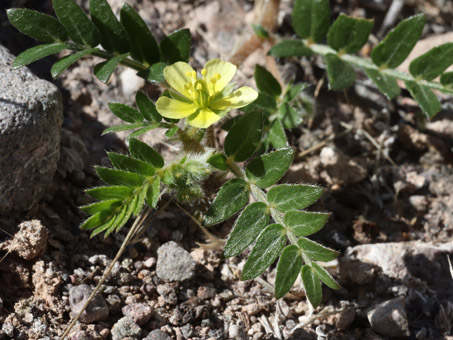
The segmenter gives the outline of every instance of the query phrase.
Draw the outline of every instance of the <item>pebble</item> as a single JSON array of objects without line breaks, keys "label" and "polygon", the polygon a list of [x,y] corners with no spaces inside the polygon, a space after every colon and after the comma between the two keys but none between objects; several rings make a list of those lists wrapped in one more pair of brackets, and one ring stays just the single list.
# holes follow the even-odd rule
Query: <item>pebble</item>
[{"label": "pebble", "polygon": [[157,286],[157,291],[160,296],[165,304],[174,305],[178,302],[178,298],[175,290],[174,287],[169,286],[165,284],[162,284]]},{"label": "pebble", "polygon": [[228,332],[229,338],[234,339],[246,339],[246,337],[247,337],[243,326],[239,324],[232,324],[234,325],[230,325]]},{"label": "pebble", "polygon": [[352,323],[355,319],[356,315],[355,309],[346,307],[337,315],[335,323],[336,328],[340,330],[347,330]]},{"label": "pebble", "polygon": [[143,262],[144,267],[148,268],[148,269],[153,267],[156,264],[157,260],[153,257],[151,257],[149,258]]},{"label": "pebble", "polygon": [[[109,316],[109,310],[106,302],[102,295],[97,294],[89,304],[85,311],[81,314],[80,321],[86,323],[93,323],[97,321],[104,320]],[[71,313],[74,318],[80,311],[86,302],[92,292],[92,288],[85,284],[72,287],[69,292],[69,297]]]},{"label": "pebble", "polygon": [[169,340],[173,339],[164,332],[158,329],[151,331],[146,338],[142,339],[145,340]]},{"label": "pebble", "polygon": [[157,251],[158,255],[156,270],[156,274],[160,279],[168,281],[183,281],[191,279],[194,276],[196,263],[188,252],[182,248],[176,243],[173,240],[162,245]]},{"label": "pebble", "polygon": [[15,57],[4,47],[0,45],[0,91],[1,95],[0,106],[0,173],[9,175],[0,177],[0,214],[5,215],[28,210],[49,192],[57,166],[60,150],[60,128],[63,120],[62,99],[57,87],[49,82],[38,78],[25,67],[13,71],[11,66]]},{"label": "pebble", "polygon": [[140,326],[143,325],[150,320],[154,312],[153,307],[145,303],[132,303],[122,308],[122,312],[124,316],[127,316],[131,318],[134,322]]},{"label": "pebble", "polygon": [[137,71],[134,70],[129,68],[126,68],[120,75],[121,84],[121,88],[123,93],[126,97],[133,95],[140,89],[145,85],[145,79],[141,78],[136,75]]},{"label": "pebble", "polygon": [[111,332],[112,336],[112,340],[123,340],[126,338],[136,339],[140,339],[141,333],[142,331],[139,325],[136,324],[132,319],[126,316],[116,322],[112,328]]},{"label": "pebble", "polygon": [[405,301],[403,297],[396,298],[386,301],[375,306],[367,312],[367,317],[373,330],[382,335],[394,338],[402,337],[410,335],[407,316],[405,308]]}]

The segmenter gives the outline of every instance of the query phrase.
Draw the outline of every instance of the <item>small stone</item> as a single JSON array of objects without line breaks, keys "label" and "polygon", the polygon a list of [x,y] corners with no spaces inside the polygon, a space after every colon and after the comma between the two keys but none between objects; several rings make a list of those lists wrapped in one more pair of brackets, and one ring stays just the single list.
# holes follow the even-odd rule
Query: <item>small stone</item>
[{"label": "small stone", "polygon": [[[83,312],[79,320],[85,323],[92,323],[97,321],[104,320],[109,316],[109,310],[107,304],[102,295],[97,294],[89,304],[87,308]],[[87,285],[83,284],[81,285],[72,287],[69,292],[69,298],[72,316],[75,317],[80,311],[85,304],[92,292],[92,289]]]},{"label": "small stone", "polygon": [[2,326],[2,330],[8,337],[12,338],[14,335],[14,327],[11,323],[7,322],[4,322]]},{"label": "small stone", "polygon": [[145,340],[171,340],[171,337],[169,336],[164,332],[158,329],[151,331],[146,338],[142,339]]},{"label": "small stone", "polygon": [[46,248],[48,237],[48,229],[44,226],[43,226],[39,220],[23,221],[19,226],[19,230],[13,237],[13,239],[7,241],[0,245],[0,249],[16,253],[20,257],[27,260],[30,260],[44,253]]},{"label": "small stone", "polygon": [[117,321],[112,328],[111,332],[112,334],[112,340],[123,340],[126,338],[136,339],[140,339],[142,329],[130,318],[126,316]]},{"label": "small stone", "polygon": [[195,262],[188,252],[179,246],[173,240],[162,245],[157,251],[158,255],[156,270],[157,276],[161,279],[169,281],[183,281],[191,279],[194,276],[196,263]]},{"label": "small stone", "polygon": [[101,330],[100,333],[99,333],[102,338],[108,338],[106,337],[110,334],[110,330],[107,328],[105,328]]},{"label": "small stone", "polygon": [[335,323],[336,328],[340,330],[347,330],[352,323],[355,319],[356,315],[355,309],[346,307],[345,309],[344,309],[337,315]]},{"label": "small stone", "polygon": [[178,298],[175,290],[174,287],[169,286],[165,284],[162,284],[157,286],[157,291],[160,296],[163,300],[165,304],[174,305],[178,302]]},{"label": "small stone", "polygon": [[416,210],[421,212],[426,210],[428,203],[427,197],[423,195],[413,195],[409,197],[409,202]]},{"label": "small stone", "polygon": [[114,315],[120,311],[122,302],[120,297],[118,295],[114,294],[111,294],[107,296],[106,301],[109,309],[109,313],[112,315]]},{"label": "small stone", "polygon": [[134,94],[143,87],[145,83],[144,79],[139,77],[136,75],[136,71],[132,69],[127,68],[120,74],[121,86],[123,94],[127,97],[132,95],[133,94]]},{"label": "small stone", "polygon": [[366,313],[371,326],[378,333],[382,335],[394,338],[408,336],[410,335],[407,316],[405,308],[405,301],[403,297],[399,297],[391,300],[386,301],[375,306]]},{"label": "small stone", "polygon": [[197,297],[201,299],[212,299],[214,298],[216,294],[216,290],[214,287],[200,286],[198,289],[197,293]]},{"label": "small stone", "polygon": [[193,334],[193,327],[189,324],[187,324],[180,328],[180,330],[184,339],[186,339],[190,338]]},{"label": "small stone", "polygon": [[124,316],[127,316],[131,318],[134,322],[140,326],[143,325],[150,320],[153,314],[153,307],[147,304],[143,303],[133,303],[122,308],[122,312]]},{"label": "small stone", "polygon": [[243,326],[239,324],[232,324],[234,325],[230,325],[228,332],[229,338],[234,339],[246,339],[246,337],[247,337]]},{"label": "small stone", "polygon": [[151,257],[149,258],[143,262],[143,265],[147,268],[151,268],[155,265],[157,261],[154,257]]}]

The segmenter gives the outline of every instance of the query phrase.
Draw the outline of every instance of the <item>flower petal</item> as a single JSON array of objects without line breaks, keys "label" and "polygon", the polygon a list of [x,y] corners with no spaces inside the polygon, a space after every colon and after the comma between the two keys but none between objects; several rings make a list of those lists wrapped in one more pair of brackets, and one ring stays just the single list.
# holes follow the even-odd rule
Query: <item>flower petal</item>
[{"label": "flower petal", "polygon": [[[234,64],[217,59],[212,59],[205,64],[205,68],[207,72],[205,78],[210,90],[210,94],[211,96],[222,91],[225,87],[233,78],[236,72],[237,68]],[[220,78],[218,77],[220,74]]]},{"label": "flower petal", "polygon": [[190,125],[199,128],[206,128],[218,121],[221,117],[209,109],[205,108],[199,110],[198,114],[194,115],[194,117],[189,117],[188,120]]},{"label": "flower petal", "polygon": [[220,98],[210,105],[211,108],[218,110],[225,110],[244,107],[254,101],[258,96],[257,91],[250,87],[245,86],[238,89],[229,95],[222,98]]},{"label": "flower petal", "polygon": [[[190,99],[192,98],[190,94],[186,91],[185,85],[189,83],[193,83],[196,79],[191,75],[196,74],[193,68],[188,64],[184,62],[177,62],[169,66],[165,67],[163,73],[166,80],[171,87],[186,97]],[[190,74],[190,76],[187,75]]]},{"label": "flower petal", "polygon": [[163,116],[167,118],[175,119],[179,119],[184,118],[194,113],[198,108],[192,103],[183,102],[178,100],[169,98],[165,96],[161,96],[156,103],[156,108],[159,113]]}]

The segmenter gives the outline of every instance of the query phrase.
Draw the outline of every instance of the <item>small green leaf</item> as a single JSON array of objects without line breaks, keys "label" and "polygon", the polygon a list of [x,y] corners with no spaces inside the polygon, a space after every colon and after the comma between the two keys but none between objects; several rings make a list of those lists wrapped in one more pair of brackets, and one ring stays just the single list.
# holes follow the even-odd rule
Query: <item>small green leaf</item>
[{"label": "small green leaf", "polygon": [[295,0],[294,7],[292,14],[292,21],[295,32],[300,38],[305,39],[309,38],[315,42],[321,42],[325,37],[329,28],[330,15],[329,2],[328,0]]},{"label": "small green leaf", "polygon": [[259,234],[269,223],[269,212],[267,206],[262,202],[254,202],[247,206],[242,212],[234,224],[233,229],[225,246],[223,256],[226,258],[239,255],[243,251],[257,238]]},{"label": "small green leaf", "polygon": [[282,122],[284,127],[288,129],[290,129],[294,128],[298,126],[302,123],[302,112],[298,112],[290,103],[286,102],[279,107],[279,109],[278,116],[280,121]]},{"label": "small green leaf", "polygon": [[[132,200],[130,204],[128,205],[126,210],[122,214],[118,216],[115,222],[115,226],[114,228],[117,232],[125,225],[132,215],[135,207],[137,206],[137,202],[139,198],[138,195],[135,195]],[[114,231],[113,228],[109,231],[111,232]],[[108,234],[110,233],[106,233],[106,237]]]},{"label": "small green leaf", "polygon": [[374,22],[371,20],[351,17],[341,13],[339,17],[335,21],[330,28],[327,37],[328,45],[337,51],[341,51],[347,53],[355,53],[359,51],[367,41],[373,27]]},{"label": "small green leaf", "polygon": [[304,237],[298,238],[298,244],[301,249],[306,256],[313,260],[318,261],[327,262],[333,260],[337,257],[339,253],[334,250],[324,246],[309,239]]},{"label": "small green leaf", "polygon": [[140,123],[126,124],[115,126],[110,127],[104,130],[102,134],[103,135],[110,133],[122,131],[124,131],[136,129],[144,126],[146,124],[142,122],[138,122]]},{"label": "small green leaf", "polygon": [[283,249],[277,267],[277,271],[275,281],[275,297],[278,299],[282,298],[291,288],[296,280],[299,273],[301,269],[303,261],[299,248],[295,245],[289,245]]},{"label": "small green leaf", "polygon": [[203,222],[204,225],[209,226],[222,222],[229,218],[242,209],[249,199],[249,193],[247,184],[243,179],[235,178],[225,183],[220,190],[211,206],[207,211],[204,217]]},{"label": "small green leaf", "polygon": [[103,186],[99,187],[91,188],[85,191],[85,193],[98,200],[120,199],[123,200],[133,195],[133,189],[127,186]]},{"label": "small green leaf", "polygon": [[139,72],[138,71],[137,75],[150,82],[160,84],[165,82],[165,79],[163,75],[163,71],[167,64],[163,62],[157,62],[147,69]]},{"label": "small green leaf", "polygon": [[453,87],[453,72],[447,72],[443,74],[442,75],[440,79],[441,84],[446,87],[451,88]]},{"label": "small green leaf", "polygon": [[98,212],[86,220],[81,224],[80,229],[85,230],[93,229],[94,228],[106,222],[109,217],[111,217],[111,216],[110,212]]},{"label": "small green leaf", "polygon": [[220,170],[224,171],[228,170],[228,166],[226,162],[226,156],[222,153],[215,153],[209,158],[207,162],[215,168]]},{"label": "small green leaf", "polygon": [[159,48],[155,39],[146,24],[133,7],[132,7],[126,3],[122,7],[120,13],[120,20],[128,34],[130,43],[130,50],[132,58],[140,62],[151,65],[159,61]]},{"label": "small green leaf", "polygon": [[164,160],[162,156],[155,150],[151,147],[145,143],[139,140],[135,139],[129,139],[129,147],[131,155],[135,158],[146,162],[150,164],[154,167],[161,169],[164,165]]},{"label": "small green leaf", "polygon": [[161,58],[159,60],[168,64],[172,64],[178,61],[186,62],[189,60],[191,43],[191,35],[189,29],[181,29],[173,32],[169,35],[160,43],[159,47]]},{"label": "small green leaf", "polygon": [[119,63],[129,56],[129,53],[125,53],[114,57],[106,61],[97,64],[94,68],[94,73],[97,78],[102,82],[105,84],[108,82],[115,69]]},{"label": "small green leaf", "polygon": [[389,99],[393,99],[399,95],[401,91],[395,78],[388,76],[377,70],[368,68],[370,69],[364,69],[367,75],[376,85]]},{"label": "small green leaf", "polygon": [[344,61],[336,55],[331,53],[325,55],[326,62],[327,66],[327,73],[329,81],[329,88],[332,90],[344,90],[350,87],[354,83],[355,79],[355,72],[352,66],[348,63]]},{"label": "small green leaf", "polygon": [[[96,229],[91,233],[90,238],[92,238],[99,234],[100,233],[109,229],[110,228],[114,228],[114,224],[117,216],[112,216],[106,223],[99,225],[101,226],[96,227]],[[110,233],[108,232],[106,232],[106,235]]]},{"label": "small green leaf", "polygon": [[171,128],[166,131],[165,136],[170,139],[171,138],[175,135],[179,128],[177,127],[179,126],[175,126]]},{"label": "small green leaf", "polygon": [[264,92],[273,96],[278,97],[282,92],[281,86],[275,77],[265,68],[256,64],[254,74],[255,81],[260,92]]},{"label": "small green leaf", "polygon": [[92,54],[99,50],[96,48],[92,48],[94,49],[88,49],[80,51],[70,55],[66,56],[57,62],[53,64],[52,68],[51,69],[51,74],[54,79],[57,77],[65,70],[84,56]]},{"label": "small green leaf", "polygon": [[284,176],[293,160],[294,154],[294,150],[288,146],[287,148],[280,149],[258,157],[252,160],[246,167],[246,175],[252,184],[254,184],[261,188],[267,188],[274,184]]},{"label": "small green leaf", "polygon": [[301,270],[301,276],[305,291],[306,295],[312,306],[316,308],[321,303],[322,299],[322,290],[321,283],[319,279],[315,273],[309,265],[304,265]]},{"label": "small green leaf", "polygon": [[260,38],[265,39],[269,38],[270,36],[268,32],[262,25],[258,24],[252,23],[252,28],[257,36]]},{"label": "small green leaf", "polygon": [[154,177],[154,181],[152,182],[151,186],[149,186],[147,193],[147,203],[150,207],[155,208],[157,207],[157,204],[159,200],[160,194],[160,177],[155,176],[157,177]]},{"label": "small green leaf", "polygon": [[68,47],[68,43],[58,43],[54,44],[45,44],[36,46],[26,50],[17,56],[14,61],[12,65],[13,69],[16,69],[29,64],[40,59],[60,52]]},{"label": "small green leaf", "polygon": [[101,167],[97,166],[95,169],[100,178],[106,183],[112,185],[128,186],[133,188],[138,187],[142,185],[144,180],[143,176],[125,171],[120,170]]},{"label": "small green leaf", "polygon": [[315,262],[311,263],[312,268],[318,277],[323,282],[330,288],[333,289],[340,289],[341,287],[325,268],[322,267]]},{"label": "small green leaf", "polygon": [[54,10],[59,20],[67,30],[70,38],[76,43],[87,46],[94,47],[98,45],[100,41],[100,35],[99,31],[92,21],[88,18],[81,8],[76,4],[74,0],[52,0],[53,4]]},{"label": "small green leaf", "polygon": [[145,199],[146,199],[149,186],[149,184],[148,183],[144,183],[146,184],[142,187],[137,199],[133,208],[132,215],[135,217],[139,215],[142,210],[145,203]]},{"label": "small green leaf", "polygon": [[93,22],[99,30],[101,38],[101,44],[106,50],[110,52],[125,53],[129,51],[129,45],[128,36],[126,31],[113,12],[110,6],[106,0],[90,0],[89,7],[91,18]]},{"label": "small green leaf", "polygon": [[296,84],[289,84],[287,87],[287,89],[284,96],[284,101],[287,102],[291,102],[298,97],[301,92],[309,86],[307,83],[300,83]]},{"label": "small green leaf", "polygon": [[430,81],[442,74],[449,66],[453,64],[453,42],[449,42],[451,43],[446,43],[431,49],[429,51],[413,60],[409,67],[410,73],[415,77],[424,79]]},{"label": "small green leaf", "polygon": [[284,212],[291,210],[302,209],[316,202],[323,194],[323,189],[319,187],[311,185],[297,185],[283,184],[272,187],[268,192],[267,197],[270,204],[279,211]]},{"label": "small green leaf", "polygon": [[96,214],[98,212],[102,212],[107,211],[111,212],[117,207],[121,206],[122,202],[121,200],[117,199],[109,199],[111,200],[107,200],[80,207],[80,210],[90,215]]},{"label": "small green leaf", "polygon": [[284,228],[279,224],[272,224],[262,231],[257,240],[244,266],[243,271],[241,276],[241,280],[250,280],[262,274],[277,258],[285,246],[286,242],[286,236]]},{"label": "small green leaf", "polygon": [[309,56],[313,55],[313,51],[308,47],[300,40],[284,40],[274,45],[269,51],[268,55],[276,57],[298,57]]},{"label": "small green leaf", "polygon": [[395,68],[401,64],[408,56],[419,39],[425,24],[425,18],[423,14],[418,14],[402,21],[391,31],[387,35],[384,40],[379,43],[373,50],[371,55],[373,63],[382,68]]},{"label": "small green leaf", "polygon": [[135,98],[137,106],[143,115],[148,121],[159,122],[162,120],[162,117],[158,112],[153,102],[149,99],[147,95],[141,91],[137,92],[137,93]]},{"label": "small green leaf", "polygon": [[23,8],[13,8],[7,10],[7,15],[10,22],[14,27],[23,33],[39,41],[46,43],[63,42],[68,39],[68,34],[65,27],[55,18],[46,14]]},{"label": "small green leaf", "polygon": [[[247,113],[255,111],[260,109],[264,110],[268,112],[272,112],[276,109],[277,105],[275,96],[263,92],[259,92],[256,100],[245,107],[241,109],[243,111]],[[231,121],[233,121],[234,118],[228,121],[228,122],[223,125],[225,125]],[[230,129],[227,129],[222,126],[222,127],[225,131]]]},{"label": "small green leaf", "polygon": [[138,123],[143,121],[143,116],[141,112],[135,109],[134,108],[121,103],[109,103],[108,105],[113,114],[125,121],[131,123]]},{"label": "small green leaf", "polygon": [[269,129],[268,139],[274,148],[282,148],[288,146],[288,142],[282,125],[279,119],[276,119],[272,124],[270,130]]},{"label": "small green leaf", "polygon": [[326,223],[329,216],[327,213],[309,212],[295,210],[291,210],[286,213],[284,219],[285,224],[292,229],[292,231],[297,237],[303,236],[307,236],[315,233],[323,228]]},{"label": "small green leaf", "polygon": [[418,83],[414,81],[406,81],[405,83],[407,88],[413,97],[417,102],[420,106],[424,113],[430,118],[431,118],[439,112],[441,111],[441,105],[439,101],[436,96],[431,89]]},{"label": "small green leaf", "polygon": [[108,156],[114,167],[123,170],[145,176],[152,176],[155,171],[154,167],[149,164],[138,159],[132,158],[121,154],[110,152],[109,151]]},{"label": "small green leaf", "polygon": [[257,111],[253,111],[242,116],[238,119],[230,130],[227,136],[226,136],[224,149],[227,156],[233,157],[236,162],[241,162],[247,160],[252,155],[259,145],[261,139],[263,123],[263,116],[261,112]]}]

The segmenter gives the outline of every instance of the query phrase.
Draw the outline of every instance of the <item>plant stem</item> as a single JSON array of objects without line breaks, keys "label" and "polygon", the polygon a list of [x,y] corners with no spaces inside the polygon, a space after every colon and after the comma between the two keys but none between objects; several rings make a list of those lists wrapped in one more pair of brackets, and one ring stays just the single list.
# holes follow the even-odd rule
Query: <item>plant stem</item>
[{"label": "plant stem", "polygon": [[[145,65],[132,59],[126,58],[119,63],[135,70],[140,71],[146,70],[149,67]],[[102,50],[99,50],[91,54],[94,56],[97,56],[108,60],[116,56],[115,54],[107,52]],[[77,51],[81,51],[86,49],[86,47],[81,45],[75,44],[69,44],[69,49]]]},{"label": "plant stem", "polygon": [[[371,69],[379,71],[388,76],[405,81],[417,81],[413,76],[407,73],[400,71],[396,69],[381,69],[377,66],[370,60],[359,57],[359,56],[347,54],[339,56],[341,59],[353,65],[362,69]],[[324,56],[330,53],[337,54],[337,51],[325,45],[312,43],[309,46],[307,41],[304,41],[311,50],[317,54]],[[441,92],[446,93],[453,94],[453,89],[446,88],[441,84],[437,82],[429,81],[425,80],[421,80],[417,82],[424,86],[441,91]]]}]

